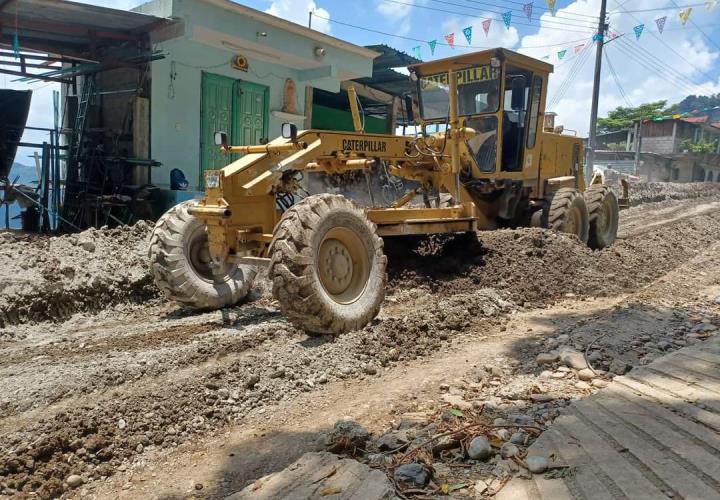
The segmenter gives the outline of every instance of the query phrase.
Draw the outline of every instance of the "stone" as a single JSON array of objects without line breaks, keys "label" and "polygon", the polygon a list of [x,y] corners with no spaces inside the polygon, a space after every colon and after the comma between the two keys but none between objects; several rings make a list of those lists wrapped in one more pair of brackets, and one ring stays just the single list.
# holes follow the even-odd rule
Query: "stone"
[{"label": "stone", "polygon": [[583,369],[579,371],[578,372],[578,378],[582,381],[589,381],[596,377],[596,374],[591,369],[587,368],[588,369]]},{"label": "stone", "polygon": [[442,400],[449,404],[453,407],[462,410],[467,410],[472,409],[472,403],[465,400],[462,396],[453,394],[443,394],[441,397]]},{"label": "stone", "polygon": [[72,488],[76,488],[83,484],[83,480],[81,476],[75,474],[68,476],[66,479],[66,483]]},{"label": "stone", "polygon": [[551,378],[553,373],[552,371],[548,370],[543,370],[539,375],[540,378]]},{"label": "stone", "polygon": [[252,388],[260,381],[260,377],[256,375],[250,375],[246,382],[245,383],[245,387],[250,389]]},{"label": "stone", "polygon": [[547,353],[541,353],[537,355],[536,360],[537,365],[541,366],[547,364],[551,364],[559,360],[559,354],[556,352],[549,352]]},{"label": "stone", "polygon": [[531,393],[530,398],[533,402],[540,403],[548,402],[553,400],[557,398],[554,395],[550,394],[532,394]]},{"label": "stone", "polygon": [[366,444],[370,436],[369,432],[359,424],[355,422],[346,420],[336,422],[333,429],[327,437],[328,449],[335,452],[347,451],[351,451],[355,448],[360,448],[365,449]]},{"label": "stone", "polygon": [[486,437],[481,435],[476,437],[471,440],[468,449],[468,455],[471,459],[478,460],[484,460],[490,457],[492,453],[492,448],[489,441]]},{"label": "stone", "polygon": [[526,415],[518,414],[509,414],[507,417],[507,421],[511,423],[511,424],[529,426],[535,425],[535,422],[533,418]]},{"label": "stone", "polygon": [[661,350],[666,351],[672,348],[673,344],[671,342],[664,340],[662,340],[657,343],[657,347]]},{"label": "stone", "polygon": [[604,388],[608,386],[609,382],[603,379],[602,379],[597,378],[592,381],[592,386],[598,388]]},{"label": "stone", "polygon": [[377,369],[375,366],[368,364],[363,366],[363,370],[366,374],[370,375],[374,375],[377,374]]},{"label": "stone", "polygon": [[122,430],[126,428],[127,426],[127,424],[125,420],[121,418],[118,422],[117,425],[120,430]]},{"label": "stone", "polygon": [[702,333],[711,332],[717,330],[717,326],[711,323],[707,322],[703,322],[698,324],[693,327],[691,331],[695,333]]},{"label": "stone", "polygon": [[510,442],[517,445],[524,445],[525,443],[526,434],[523,432],[514,432],[510,438]]},{"label": "stone", "polygon": [[587,390],[591,388],[591,385],[588,383],[584,381],[578,381],[575,385],[576,388],[582,390]]},{"label": "stone", "polygon": [[719,295],[714,299],[714,303],[716,304],[720,304],[720,295]]},{"label": "stone", "polygon": [[450,435],[447,435],[434,440],[431,449],[433,455],[439,455],[443,451],[452,449],[458,447],[459,443],[457,439]]},{"label": "stone", "polygon": [[476,497],[476,498],[481,496],[488,488],[488,486],[486,482],[481,480],[477,480],[479,481],[476,481],[474,486],[474,490]]},{"label": "stone", "polygon": [[579,351],[575,349],[569,347],[565,347],[560,349],[559,354],[560,361],[565,365],[576,370],[580,370],[589,368],[585,359],[584,355]]},{"label": "stone", "polygon": [[394,431],[383,434],[375,442],[375,444],[380,451],[384,451],[395,450],[408,443],[409,440],[405,431]]},{"label": "stone", "polygon": [[630,367],[627,363],[617,358],[614,358],[609,367],[609,371],[618,375],[624,375],[628,370],[629,372]]},{"label": "stone", "polygon": [[519,449],[514,443],[507,442],[501,446],[500,451],[502,457],[507,459],[515,456],[519,454]]},{"label": "stone", "polygon": [[542,456],[527,456],[525,461],[530,471],[535,474],[540,474],[546,471],[548,467],[548,461],[546,457]]},{"label": "stone", "polygon": [[556,379],[560,379],[565,378],[566,374],[565,372],[554,372],[549,376],[552,378]]},{"label": "stone", "polygon": [[139,443],[136,448],[136,452],[139,454],[143,453],[144,449],[143,445],[140,443]]},{"label": "stone", "polygon": [[94,252],[96,248],[96,246],[94,242],[90,240],[85,240],[80,243],[81,247],[88,252]]},{"label": "stone", "polygon": [[394,478],[396,482],[409,488],[424,488],[428,483],[430,479],[430,475],[427,469],[420,463],[401,464],[395,471]]}]

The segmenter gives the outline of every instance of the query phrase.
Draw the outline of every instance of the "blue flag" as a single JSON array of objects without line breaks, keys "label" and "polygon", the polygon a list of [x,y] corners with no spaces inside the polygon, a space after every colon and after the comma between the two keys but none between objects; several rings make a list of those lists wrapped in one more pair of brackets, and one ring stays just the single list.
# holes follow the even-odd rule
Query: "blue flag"
[{"label": "blue flag", "polygon": [[512,16],[512,11],[508,11],[504,13],[503,12],[502,17],[507,29],[509,29],[511,24]]},{"label": "blue flag", "polygon": [[436,49],[437,40],[432,40],[428,42],[431,52],[431,55],[434,55],[435,47]]},{"label": "blue flag", "polygon": [[639,40],[643,32],[644,28],[644,24],[642,24],[635,26],[633,29],[634,32],[637,40]]},{"label": "blue flag", "polygon": [[471,44],[472,34],[472,26],[468,26],[462,30],[465,37],[469,46]]},{"label": "blue flag", "polygon": [[421,59],[421,47],[419,46],[415,46],[417,47],[413,47],[412,51],[417,59]]}]

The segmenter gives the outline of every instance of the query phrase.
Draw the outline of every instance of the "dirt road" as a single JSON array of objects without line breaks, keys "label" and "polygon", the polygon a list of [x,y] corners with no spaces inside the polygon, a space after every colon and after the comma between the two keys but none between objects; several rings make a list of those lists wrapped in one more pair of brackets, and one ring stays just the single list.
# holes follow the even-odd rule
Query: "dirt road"
[{"label": "dirt road", "polygon": [[[104,272],[103,281],[80,304],[61,305],[66,296],[55,288],[29,289],[23,281],[15,285],[33,304],[29,311],[7,306],[0,335],[0,493],[10,496],[85,496],[108,498],[222,497],[295,460],[302,452],[318,448],[323,434],[338,419],[351,418],[378,432],[404,412],[432,411],[454,394],[500,415],[517,412],[545,422],[570,398],[584,396],[591,391],[570,378],[547,378],[534,356],[560,344],[589,350],[597,367],[607,370],[613,363],[642,364],[667,351],[697,341],[697,325],[720,324],[720,201],[708,197],[639,205],[623,213],[619,241],[610,249],[594,253],[567,236],[538,230],[499,231],[481,234],[479,242],[440,238],[427,241],[414,253],[388,244],[390,291],[380,317],[365,329],[335,338],[307,336],[284,321],[260,280],[249,303],[204,315],[184,311],[158,297],[141,272],[135,272],[147,228],[141,227],[114,235],[137,248],[121,266],[104,269],[95,264],[90,272]],[[54,266],[60,283],[68,277],[81,288],[82,258],[93,258],[78,240],[72,273],[62,261]],[[34,242],[5,240],[0,254],[15,255],[17,246],[30,252]],[[527,397],[538,388],[560,396],[540,402]],[[96,234],[97,249],[120,250]],[[55,322],[30,322],[49,317]]]}]

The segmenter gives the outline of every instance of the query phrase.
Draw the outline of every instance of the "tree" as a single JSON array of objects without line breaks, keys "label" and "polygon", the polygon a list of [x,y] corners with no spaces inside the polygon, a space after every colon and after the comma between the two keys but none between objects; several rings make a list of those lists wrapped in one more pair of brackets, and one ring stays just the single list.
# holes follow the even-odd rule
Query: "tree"
[{"label": "tree", "polygon": [[691,112],[695,110],[702,110],[713,107],[720,106],[720,93],[712,95],[704,96],[690,95],[683,99],[677,106],[680,113]]},{"label": "tree", "polygon": [[666,114],[667,100],[661,100],[644,104],[637,107],[619,107],[609,112],[607,118],[599,118],[597,123],[599,132],[604,133],[626,129],[632,126],[633,122],[638,119],[646,119],[651,117]]}]

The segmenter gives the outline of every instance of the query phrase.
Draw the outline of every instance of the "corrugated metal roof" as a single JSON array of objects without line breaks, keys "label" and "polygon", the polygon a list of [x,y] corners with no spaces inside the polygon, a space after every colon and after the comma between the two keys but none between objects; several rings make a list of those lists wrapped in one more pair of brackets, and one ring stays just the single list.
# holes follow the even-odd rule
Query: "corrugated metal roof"
[{"label": "corrugated metal roof", "polygon": [[90,58],[91,49],[144,39],[151,29],[174,21],[146,14],[59,0],[0,0],[0,45],[11,46],[16,26],[21,49],[26,50],[35,50],[58,55],[73,56],[79,58]]},{"label": "corrugated metal roof", "polygon": [[687,117],[681,118],[681,120],[690,123],[704,123],[708,122],[709,117],[707,116],[699,116],[697,117]]}]

